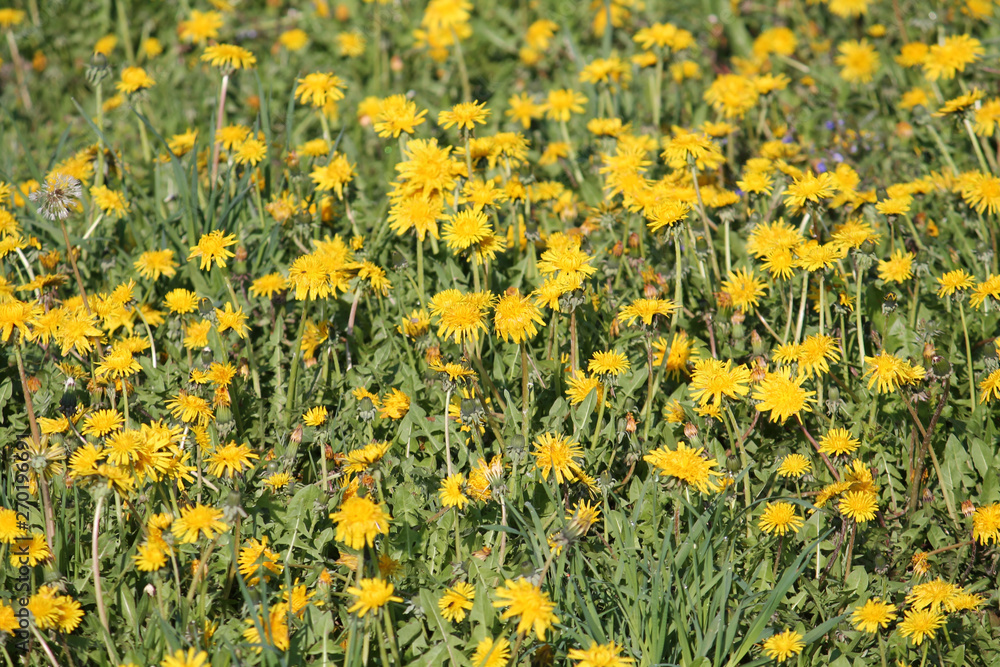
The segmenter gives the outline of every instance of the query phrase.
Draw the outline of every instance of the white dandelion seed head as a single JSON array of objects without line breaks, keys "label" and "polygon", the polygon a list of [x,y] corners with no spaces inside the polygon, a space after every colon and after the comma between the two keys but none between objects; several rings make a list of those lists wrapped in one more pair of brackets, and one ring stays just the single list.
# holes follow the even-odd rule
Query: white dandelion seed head
[{"label": "white dandelion seed head", "polygon": [[29,196],[30,200],[38,206],[38,211],[42,216],[51,221],[66,219],[75,206],[82,194],[82,185],[80,181],[66,174],[59,173],[48,176],[44,185]]}]

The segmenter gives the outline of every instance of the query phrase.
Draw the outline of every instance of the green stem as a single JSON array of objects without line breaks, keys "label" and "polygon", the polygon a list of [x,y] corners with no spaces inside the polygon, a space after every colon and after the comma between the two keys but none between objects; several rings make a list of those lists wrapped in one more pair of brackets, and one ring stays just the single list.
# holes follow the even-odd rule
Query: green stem
[{"label": "green stem", "polygon": [[717,258],[715,255],[714,244],[712,237],[710,224],[700,191],[700,187],[698,181],[698,171],[695,161],[692,159],[690,163],[694,188],[698,205],[699,212],[702,219],[704,236],[707,244],[710,263],[717,283],[721,283],[721,275]]},{"label": "green stem", "polygon": [[804,324],[808,287],[809,275],[810,275],[808,271],[803,271],[803,282],[800,300],[796,330],[795,342],[800,343]]},{"label": "green stem", "polygon": [[967,370],[969,381],[969,390],[971,410],[972,414],[975,415],[976,405],[975,378],[973,372],[973,362],[970,342],[964,309],[963,301],[959,301],[959,307],[962,326],[966,352]]},{"label": "green stem", "polygon": [[859,370],[863,369],[865,360],[865,349],[862,319],[862,283],[860,271],[859,269],[856,274],[856,294],[855,311],[856,329],[858,345],[859,363],[858,362]]},{"label": "green stem", "polygon": [[459,68],[463,98],[463,102],[467,103],[472,101],[469,77],[464,57],[461,41],[454,28],[452,26],[451,31],[455,46],[455,50]]},{"label": "green stem", "polygon": [[416,257],[418,278],[418,295],[422,305],[426,304],[427,302],[425,290],[424,271],[423,240],[418,234],[417,239]]},{"label": "green stem", "polygon": [[730,222],[727,218],[724,222],[724,247],[727,275],[731,270],[732,266],[731,259],[731,247],[730,236],[731,226]]},{"label": "green stem", "polygon": [[963,124],[967,132],[976,154],[981,168],[984,173],[990,173],[990,169],[987,163],[986,159],[979,142],[967,117],[963,119]]},{"label": "green stem", "polygon": [[[215,131],[217,132],[223,127],[225,110],[225,105],[227,94],[229,78],[229,74],[223,74],[220,89],[219,102],[216,116]],[[214,188],[216,183],[221,146],[220,141],[214,141],[210,178],[211,187]]]},{"label": "green stem", "polygon": [[[568,147],[569,158],[573,173],[576,178],[578,185],[582,186],[583,182],[583,176],[579,166],[576,150],[570,138],[566,122],[565,120],[560,120],[560,127],[562,136]],[[517,243],[516,238],[514,243]]]},{"label": "green stem", "polygon": [[116,0],[115,3],[119,27],[129,63],[134,64],[136,59],[130,31],[129,27],[127,7],[125,5],[126,0]]},{"label": "green stem", "polygon": [[397,667],[401,667],[403,664],[400,657],[397,638],[394,629],[392,616],[390,608],[386,607],[383,615],[386,631],[390,641],[389,647],[395,663]]},{"label": "green stem", "polygon": [[306,326],[308,309],[310,302],[308,294],[303,303],[303,307],[298,332],[296,336],[296,343],[295,347],[292,351],[292,359],[289,377],[289,383],[286,392],[286,397],[284,423],[286,430],[290,427],[295,398],[295,387],[297,379],[300,362],[301,352],[301,345]]},{"label": "green stem", "polygon": [[660,129],[661,111],[662,89],[663,65],[663,58],[660,47],[657,47],[657,59],[651,82],[652,110],[654,128]]},{"label": "green stem", "polygon": [[100,559],[98,545],[98,537],[100,533],[100,525],[101,513],[106,496],[102,495],[97,498],[95,507],[92,531],[92,546],[91,550],[92,562],[92,574],[94,581],[94,587],[95,603],[97,607],[99,619],[103,630],[102,635],[109,657],[115,664],[119,661],[110,640],[110,633],[107,615],[104,602],[100,573]]},{"label": "green stem", "polygon": [[602,428],[603,417],[605,406],[605,389],[602,381],[601,386],[597,389],[598,405],[598,410],[597,419],[592,437],[592,442],[596,447]]},{"label": "green stem", "polygon": [[447,473],[448,477],[452,476],[453,472],[452,460],[450,450],[449,416],[449,409],[450,403],[451,391],[449,388],[446,392],[446,400],[444,406],[444,429],[445,449]]},{"label": "green stem", "polygon": [[680,240],[675,232],[674,238],[675,264],[674,300],[676,308],[672,314],[670,328],[675,331],[680,314],[683,309],[682,264],[681,247]]},{"label": "green stem", "polygon": [[528,360],[527,355],[526,342],[522,342],[520,346],[521,350],[522,390],[522,436],[525,448],[529,441],[529,410],[530,396],[528,376]]},{"label": "green stem", "polygon": [[935,142],[938,146],[945,161],[951,169],[953,173],[957,175],[959,171],[955,165],[947,145],[943,142],[942,138],[933,125],[933,122],[929,121],[926,125],[927,128]]}]

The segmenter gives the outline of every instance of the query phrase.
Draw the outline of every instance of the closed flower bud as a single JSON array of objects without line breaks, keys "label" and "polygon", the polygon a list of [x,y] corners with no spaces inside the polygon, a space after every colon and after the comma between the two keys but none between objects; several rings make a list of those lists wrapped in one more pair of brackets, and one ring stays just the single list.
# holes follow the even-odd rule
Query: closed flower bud
[{"label": "closed flower bud", "polygon": [[375,418],[376,414],[376,409],[371,399],[366,395],[361,401],[358,408],[358,414],[364,421],[369,422]]},{"label": "closed flower bud", "polygon": [[303,434],[303,427],[300,425],[294,429],[290,435],[290,441],[297,444],[301,443]]},{"label": "closed flower bud", "polygon": [[759,357],[763,355],[764,351],[764,342],[761,336],[755,330],[751,332],[751,338],[750,336],[752,354]]},{"label": "closed flower bud", "polygon": [[656,286],[651,284],[645,284],[643,289],[645,297],[651,299],[656,298],[658,294],[658,290]]},{"label": "closed flower bud", "polygon": [[626,416],[626,422],[625,431],[630,434],[636,433],[637,425],[636,420],[631,412],[628,412]]},{"label": "closed flower bud", "polygon": [[687,439],[692,440],[698,436],[698,429],[696,425],[692,422],[687,422],[684,427],[684,434]]},{"label": "closed flower bud", "polygon": [[973,502],[968,499],[962,502],[961,508],[963,515],[967,518],[972,516],[975,514],[976,508]]},{"label": "closed flower bud", "polygon": [[635,232],[630,232],[628,239],[628,244],[630,248],[635,249],[639,247],[640,241],[639,235]]},{"label": "closed flower bud", "polygon": [[936,353],[934,345],[929,341],[925,343],[923,350],[923,357],[926,365],[927,364],[931,363]]}]

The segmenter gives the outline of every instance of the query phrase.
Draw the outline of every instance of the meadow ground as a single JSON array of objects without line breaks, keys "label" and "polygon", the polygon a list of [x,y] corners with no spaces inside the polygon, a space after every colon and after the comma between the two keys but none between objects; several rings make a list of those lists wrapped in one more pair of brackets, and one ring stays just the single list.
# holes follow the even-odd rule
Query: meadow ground
[{"label": "meadow ground", "polygon": [[18,0],[0,11],[0,355],[0,444],[0,646],[6,666],[376,665],[529,666],[994,665],[1000,662],[998,440],[1000,279],[997,234],[1000,205],[1000,7],[987,0],[681,0],[523,0],[515,3],[195,0]]}]

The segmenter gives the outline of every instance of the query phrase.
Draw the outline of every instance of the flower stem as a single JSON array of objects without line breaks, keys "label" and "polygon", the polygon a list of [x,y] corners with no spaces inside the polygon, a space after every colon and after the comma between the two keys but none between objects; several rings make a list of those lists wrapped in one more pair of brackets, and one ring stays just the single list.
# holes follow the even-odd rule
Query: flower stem
[{"label": "flower stem", "polygon": [[425,305],[427,302],[425,290],[424,272],[423,239],[418,236],[417,241],[416,258],[418,278],[418,295],[420,299],[421,305]]},{"label": "flower stem", "polygon": [[597,422],[596,422],[592,437],[592,442],[596,445],[602,429],[602,425],[605,406],[605,400],[603,382],[597,393],[598,401],[598,407]]},{"label": "flower stem", "polygon": [[94,581],[95,602],[97,607],[99,619],[103,630],[102,634],[109,656],[114,663],[118,662],[118,658],[110,641],[110,633],[107,615],[105,608],[100,573],[100,561],[98,545],[98,538],[100,531],[100,524],[101,514],[106,496],[101,494],[97,500],[95,507],[92,534],[91,554],[92,558],[92,574]]},{"label": "flower stem", "polygon": [[683,309],[682,263],[680,239],[677,234],[674,235],[675,265],[674,300],[677,307],[672,314],[670,328],[674,331],[677,325],[680,313]]},{"label": "flower stem", "polygon": [[446,392],[446,399],[444,407],[444,428],[445,450],[447,473],[449,477],[453,474],[452,460],[450,450],[449,417],[449,409],[450,403],[451,391],[449,388]]},{"label": "flower stem", "polygon": [[[654,372],[652,340],[652,334],[647,332],[645,338],[647,357],[648,378],[647,379],[647,395],[645,405],[643,411],[643,418],[644,422],[643,426],[644,442],[647,438],[650,425],[650,414],[655,392],[658,386],[658,379],[654,382]],[[669,354],[669,348],[664,349],[664,362]]]},{"label": "flower stem", "polygon": [[[567,145],[569,153],[569,159],[573,172],[578,184],[582,185],[583,181],[583,176],[579,166],[577,153],[569,135],[567,125],[565,120],[560,120],[560,127],[562,136]],[[517,243],[517,238],[514,242]]]},{"label": "flower stem", "polygon": [[394,661],[397,666],[403,665],[400,656],[398,646],[398,641],[394,629],[392,616],[390,608],[386,607],[383,615],[386,631],[390,641],[389,647]]},{"label": "flower stem", "polygon": [[20,56],[13,33],[12,29],[6,29],[6,35],[8,44],[11,54],[19,90],[25,110],[30,113],[33,109],[30,94],[24,76],[24,69],[23,62]]},{"label": "flower stem", "polygon": [[578,352],[577,329],[575,308],[570,314],[570,326],[571,348],[571,370],[574,376],[579,366],[578,361]]},{"label": "flower stem", "polygon": [[797,343],[801,341],[802,331],[803,330],[806,307],[808,287],[809,277],[809,271],[803,271],[803,281],[798,316],[797,320],[795,342]]},{"label": "flower stem", "polygon": [[976,408],[975,378],[973,372],[973,365],[972,354],[966,319],[964,312],[964,306],[962,301],[958,301],[966,352],[967,370],[969,381],[969,389],[971,413],[975,416]]},{"label": "flower stem", "polygon": [[663,56],[661,52],[661,47],[657,47],[657,59],[651,83],[652,109],[653,123],[655,128],[660,129],[661,113],[662,91],[663,67]]},{"label": "flower stem", "polygon": [[528,444],[529,428],[529,410],[530,396],[528,376],[528,360],[526,346],[526,342],[522,341],[521,346],[522,394],[522,437],[526,448]]},{"label": "flower stem", "polygon": [[292,359],[289,377],[289,383],[286,392],[284,423],[286,429],[290,427],[295,397],[295,387],[297,379],[300,362],[301,350],[301,345],[306,326],[308,309],[310,299],[307,294],[303,307],[298,332],[296,336],[296,343],[295,347],[292,351]]},{"label": "flower stem", "polygon": [[[28,387],[21,348],[22,344],[19,337],[17,341],[13,346],[20,380],[25,400],[26,409],[28,416],[32,439],[37,447],[41,445],[40,431],[34,409],[32,397]],[[38,475],[44,516],[47,543],[56,555],[54,515],[49,492],[48,480],[43,472]]]},{"label": "flower stem", "polygon": [[852,521],[850,527],[850,536],[844,563],[844,581],[846,581],[851,571],[851,567],[853,555],[853,551],[857,526],[856,522]]},{"label": "flower stem", "polygon": [[452,26],[451,31],[455,46],[456,57],[459,68],[463,99],[463,102],[472,102],[470,82],[460,38]]},{"label": "flower stem", "polygon": [[691,168],[693,184],[698,205],[698,209],[703,223],[703,231],[708,248],[708,252],[712,269],[717,283],[721,282],[721,276],[717,258],[715,254],[714,245],[711,232],[711,227],[703,201],[698,180],[698,172],[696,164],[693,160],[690,164]]},{"label": "flower stem", "polygon": [[[215,125],[216,132],[223,127],[224,117],[225,112],[224,110],[228,87],[229,79],[229,74],[223,74],[221,85]],[[210,182],[213,188],[216,183],[221,146],[221,142],[213,141],[213,152],[210,176]]]}]

